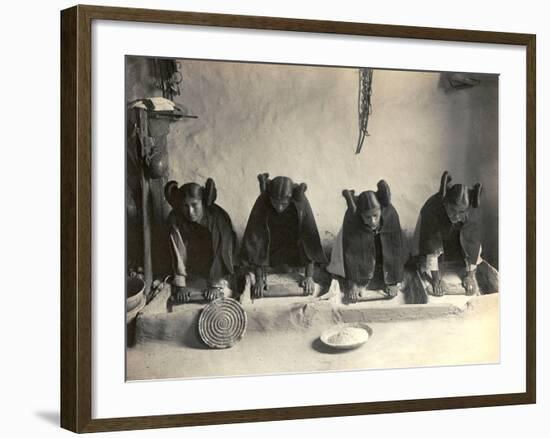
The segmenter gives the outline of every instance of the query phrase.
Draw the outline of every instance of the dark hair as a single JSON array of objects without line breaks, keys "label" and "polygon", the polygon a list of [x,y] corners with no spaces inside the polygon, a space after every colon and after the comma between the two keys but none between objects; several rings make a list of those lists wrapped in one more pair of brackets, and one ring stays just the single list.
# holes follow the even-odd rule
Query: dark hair
[{"label": "dark hair", "polygon": [[269,181],[267,189],[269,194],[271,198],[280,199],[292,197],[294,186],[293,182],[289,177],[279,176],[270,181]]},{"label": "dark hair", "polygon": [[476,208],[479,207],[481,194],[483,187],[481,183],[476,183],[472,189],[462,184],[457,184],[451,185],[452,178],[447,170],[442,175],[441,180],[439,194],[444,202],[450,204],[458,206],[463,206]]},{"label": "dark hair", "polygon": [[164,191],[165,197],[167,201],[173,208],[177,208],[178,205],[187,197],[204,200],[204,189],[199,185],[195,183],[189,183],[185,184],[178,188],[178,185],[176,181],[170,181],[164,186]]},{"label": "dark hair", "polygon": [[357,198],[357,208],[359,212],[365,212],[381,208],[381,205],[375,192],[368,190],[370,191],[365,191],[360,194]]},{"label": "dark hair", "polygon": [[447,189],[444,199],[444,202],[460,207],[468,207],[470,204],[470,200],[469,191],[467,187],[461,184],[456,184]]},{"label": "dark hair", "polygon": [[198,199],[203,199],[203,188],[199,184],[193,183],[187,183],[182,185],[178,191],[178,197],[180,201],[188,197]]}]

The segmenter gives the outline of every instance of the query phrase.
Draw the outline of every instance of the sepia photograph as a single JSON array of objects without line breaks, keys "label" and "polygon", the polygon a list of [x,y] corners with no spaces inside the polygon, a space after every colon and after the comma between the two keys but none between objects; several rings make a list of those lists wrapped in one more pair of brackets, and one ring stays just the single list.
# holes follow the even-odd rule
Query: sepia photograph
[{"label": "sepia photograph", "polygon": [[125,56],[126,169],[125,176],[126,248],[126,381],[329,372],[493,364],[500,362],[499,238],[499,75],[477,72],[392,70],[370,66],[337,66],[135,56]]}]

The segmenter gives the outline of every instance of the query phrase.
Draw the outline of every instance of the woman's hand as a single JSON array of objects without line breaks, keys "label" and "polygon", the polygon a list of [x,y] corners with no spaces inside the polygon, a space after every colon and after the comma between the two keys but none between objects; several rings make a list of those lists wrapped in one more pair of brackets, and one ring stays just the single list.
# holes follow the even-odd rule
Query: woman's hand
[{"label": "woman's hand", "polygon": [[446,288],[444,284],[441,280],[440,274],[439,271],[431,271],[432,277],[433,296],[443,296],[447,293]]},{"label": "woman's hand", "polygon": [[256,298],[262,298],[265,289],[266,291],[268,287],[266,281],[263,270],[261,267],[257,267],[255,273],[255,283],[253,287],[253,297]]},{"label": "woman's hand", "polygon": [[306,277],[304,281],[303,282],[304,295],[309,296],[313,295],[315,291],[315,283],[312,277]]},{"label": "woman's hand", "polygon": [[176,303],[186,303],[190,301],[191,293],[191,289],[187,287],[175,286],[173,286],[173,290],[172,295],[173,298]]},{"label": "woman's hand", "polygon": [[399,286],[396,284],[392,285],[386,285],[385,291],[389,298],[393,298],[396,297],[399,291]]},{"label": "woman's hand", "polygon": [[469,271],[465,276],[462,281],[462,284],[468,296],[475,295],[479,293],[479,288],[475,274],[475,271]]},{"label": "woman's hand", "polygon": [[346,302],[351,303],[356,303],[358,300],[360,293],[361,288],[356,284],[352,282],[348,282],[347,287],[346,286],[344,295],[345,295]]},{"label": "woman's hand", "polygon": [[204,291],[204,296],[207,301],[213,301],[224,296],[222,287],[215,287],[211,286]]}]

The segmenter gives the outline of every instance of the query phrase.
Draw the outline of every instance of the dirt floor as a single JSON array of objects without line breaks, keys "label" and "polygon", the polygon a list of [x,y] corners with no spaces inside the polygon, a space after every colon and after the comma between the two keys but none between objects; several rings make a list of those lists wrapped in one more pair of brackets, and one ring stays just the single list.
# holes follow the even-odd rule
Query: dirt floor
[{"label": "dirt floor", "polygon": [[324,346],[319,339],[321,328],[287,331],[247,332],[241,341],[229,350],[211,350],[199,344],[191,346],[170,342],[147,342],[127,350],[127,380],[139,380],[217,376],[309,372],[382,368],[395,368],[494,363],[499,362],[499,308],[498,293],[477,298],[468,305],[463,313],[436,319],[370,323],[374,335],[362,347],[351,351],[333,351]]}]

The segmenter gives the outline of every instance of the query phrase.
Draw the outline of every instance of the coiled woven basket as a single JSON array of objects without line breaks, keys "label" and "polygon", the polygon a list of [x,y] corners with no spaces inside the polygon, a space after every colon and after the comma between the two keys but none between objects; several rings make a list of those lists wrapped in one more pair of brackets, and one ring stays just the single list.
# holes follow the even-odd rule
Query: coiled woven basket
[{"label": "coiled woven basket", "polygon": [[219,349],[229,348],[236,344],[243,336],[247,327],[247,315],[240,303],[233,299],[224,297],[216,300],[205,307],[202,311],[199,318],[199,335],[203,342],[209,347]]}]

